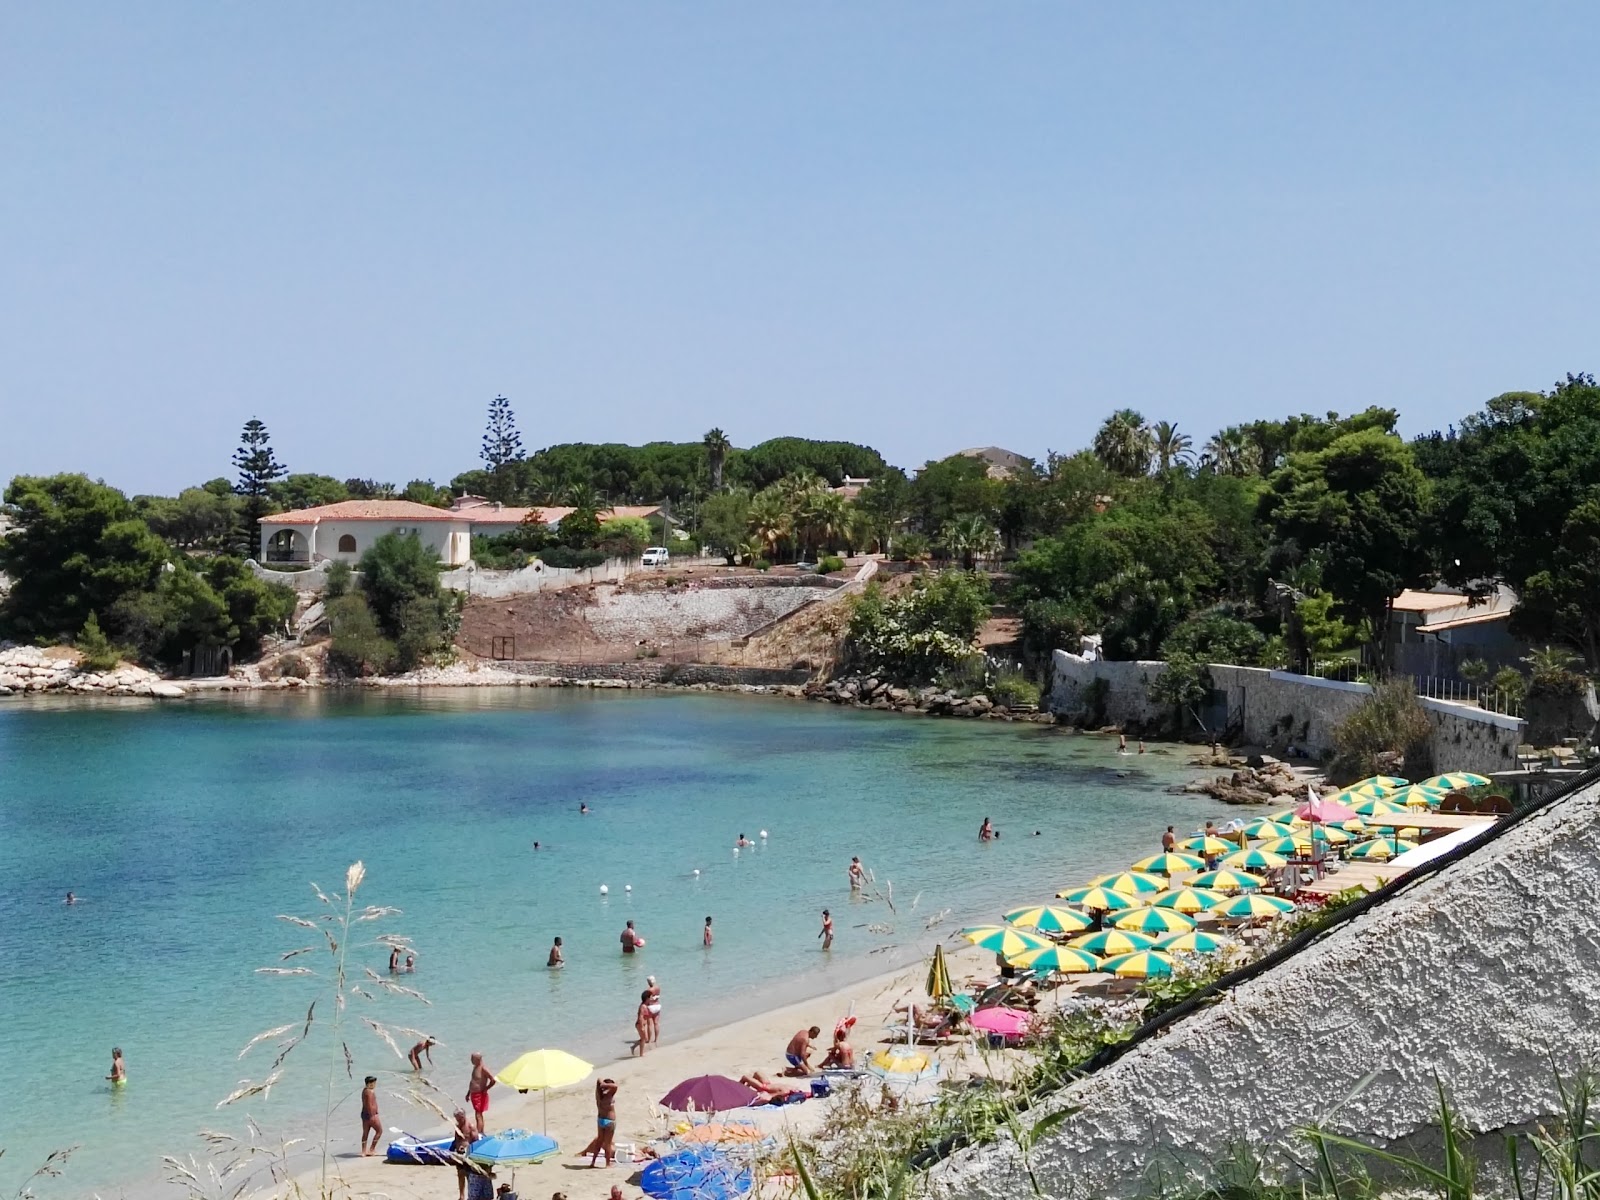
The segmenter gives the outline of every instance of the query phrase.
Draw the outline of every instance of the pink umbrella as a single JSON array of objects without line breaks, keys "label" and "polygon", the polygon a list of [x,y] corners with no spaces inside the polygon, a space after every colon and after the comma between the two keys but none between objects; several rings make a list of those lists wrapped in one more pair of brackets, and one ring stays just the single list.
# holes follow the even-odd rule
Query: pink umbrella
[{"label": "pink umbrella", "polygon": [[1323,799],[1312,799],[1295,810],[1296,816],[1309,822],[1324,823],[1341,823],[1360,816],[1355,811],[1335,801]]},{"label": "pink umbrella", "polygon": [[971,1025],[976,1031],[993,1033],[1008,1037],[1018,1036],[1024,1032],[1031,1020],[1031,1014],[1025,1011],[1001,1006],[977,1009],[970,1018]]}]

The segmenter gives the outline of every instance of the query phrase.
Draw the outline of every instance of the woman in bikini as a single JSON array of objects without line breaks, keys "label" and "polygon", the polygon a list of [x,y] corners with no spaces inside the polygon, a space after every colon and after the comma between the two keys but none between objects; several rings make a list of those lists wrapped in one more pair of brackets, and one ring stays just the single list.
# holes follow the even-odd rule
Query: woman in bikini
[{"label": "woman in bikini", "polygon": [[645,1048],[649,1040],[651,1016],[649,1009],[651,994],[649,990],[644,990],[641,994],[640,1001],[636,1011],[635,1029],[639,1037],[634,1045],[638,1055],[642,1057],[645,1052]]},{"label": "woman in bikini", "polygon": [[659,1017],[661,1010],[661,988],[657,982],[656,977],[652,975],[647,977],[647,986],[646,993],[648,997],[647,1009],[649,1016],[649,1027],[650,1041],[659,1043]]},{"label": "woman in bikini", "polygon": [[595,1166],[597,1159],[603,1154],[606,1158],[608,1167],[615,1161],[613,1146],[616,1123],[615,1097],[618,1086],[614,1080],[606,1078],[596,1083],[597,1131],[595,1138],[579,1153],[579,1157],[587,1155],[591,1157],[591,1167]]}]

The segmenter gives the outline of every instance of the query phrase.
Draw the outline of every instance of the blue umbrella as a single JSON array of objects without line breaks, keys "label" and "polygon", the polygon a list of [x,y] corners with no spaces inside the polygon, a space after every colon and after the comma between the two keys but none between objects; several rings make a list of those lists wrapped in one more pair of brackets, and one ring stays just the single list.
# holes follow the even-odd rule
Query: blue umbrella
[{"label": "blue umbrella", "polygon": [[489,1165],[518,1165],[535,1163],[559,1153],[556,1141],[546,1136],[519,1129],[508,1129],[497,1134],[478,1139],[471,1144],[466,1156],[473,1161]]}]

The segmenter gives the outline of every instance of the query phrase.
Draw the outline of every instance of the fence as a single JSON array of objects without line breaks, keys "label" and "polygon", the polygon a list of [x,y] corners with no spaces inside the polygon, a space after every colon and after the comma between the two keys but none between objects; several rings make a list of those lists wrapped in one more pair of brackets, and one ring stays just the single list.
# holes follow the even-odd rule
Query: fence
[{"label": "fence", "polygon": [[[1523,716],[1523,698],[1502,689],[1439,676],[1398,672],[1391,672],[1386,677],[1390,680],[1408,680],[1419,697],[1478,706],[1486,711],[1517,717]],[[1301,663],[1286,669],[1291,673],[1341,682],[1372,682],[1377,673],[1363,654],[1359,659],[1344,658]]]}]

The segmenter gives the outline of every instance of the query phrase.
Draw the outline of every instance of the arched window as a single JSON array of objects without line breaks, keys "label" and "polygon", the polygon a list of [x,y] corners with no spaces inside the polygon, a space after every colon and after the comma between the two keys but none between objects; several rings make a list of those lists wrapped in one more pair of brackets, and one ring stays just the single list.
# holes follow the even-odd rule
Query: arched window
[{"label": "arched window", "polygon": [[357,549],[356,538],[348,533],[339,537],[337,549],[341,553],[355,553]]}]

